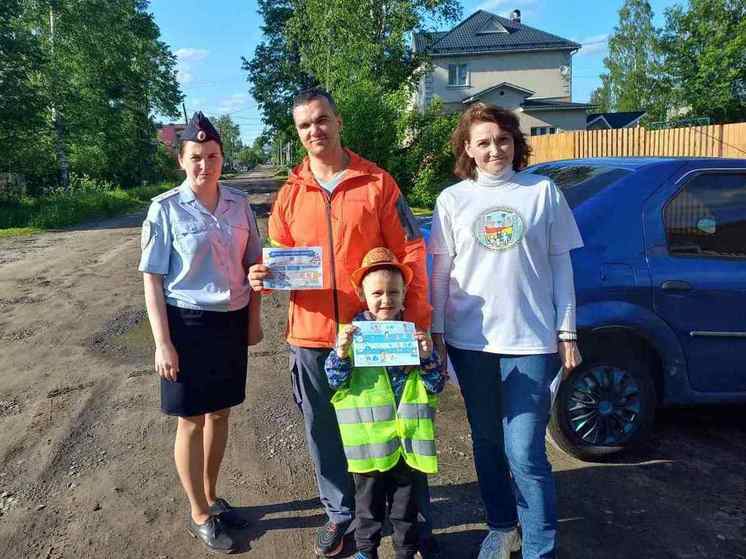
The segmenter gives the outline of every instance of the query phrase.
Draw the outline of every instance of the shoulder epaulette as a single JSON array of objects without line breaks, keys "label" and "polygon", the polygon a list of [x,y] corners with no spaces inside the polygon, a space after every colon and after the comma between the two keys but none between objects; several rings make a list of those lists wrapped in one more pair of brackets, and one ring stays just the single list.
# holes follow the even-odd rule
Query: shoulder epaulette
[{"label": "shoulder epaulette", "polygon": [[179,192],[179,187],[175,187],[154,197],[150,200],[156,202],[160,202],[164,200],[173,196]]}]

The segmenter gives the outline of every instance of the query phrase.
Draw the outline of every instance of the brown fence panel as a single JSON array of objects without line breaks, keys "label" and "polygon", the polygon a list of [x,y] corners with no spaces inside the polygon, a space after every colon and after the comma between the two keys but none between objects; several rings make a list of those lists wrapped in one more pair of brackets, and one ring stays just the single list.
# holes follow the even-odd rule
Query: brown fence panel
[{"label": "brown fence panel", "polygon": [[578,131],[551,135],[529,137],[529,142],[533,149],[531,164],[562,159],[611,156],[696,156],[738,158],[746,158],[746,122],[737,124],[717,125],[657,130],[647,130],[641,127],[629,129]]},{"label": "brown fence panel", "polygon": [[722,156],[732,158],[746,158],[746,123],[740,123],[723,126],[723,137],[722,146],[723,152]]}]

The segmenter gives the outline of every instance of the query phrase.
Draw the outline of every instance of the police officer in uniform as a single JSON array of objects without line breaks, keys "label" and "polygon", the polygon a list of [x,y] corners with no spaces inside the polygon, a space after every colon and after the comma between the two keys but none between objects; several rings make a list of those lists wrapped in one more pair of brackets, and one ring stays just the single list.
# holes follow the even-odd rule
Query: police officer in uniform
[{"label": "police officer in uniform", "polygon": [[146,305],[155,343],[155,367],[161,378],[161,408],[164,413],[178,417],[175,451],[176,469],[192,508],[187,530],[214,551],[233,552],[237,546],[236,538],[225,528],[242,524],[241,518],[227,502],[216,495],[216,484],[227,441],[229,409],[244,401],[247,370],[247,346],[261,341],[260,297],[251,290],[247,278],[248,267],[261,259],[261,245],[255,218],[244,192],[219,183],[223,160],[223,148],[219,134],[202,112],[196,112],[181,137],[178,160],[187,177],[180,186],[154,198],[142,227],[140,270],[143,274]]}]

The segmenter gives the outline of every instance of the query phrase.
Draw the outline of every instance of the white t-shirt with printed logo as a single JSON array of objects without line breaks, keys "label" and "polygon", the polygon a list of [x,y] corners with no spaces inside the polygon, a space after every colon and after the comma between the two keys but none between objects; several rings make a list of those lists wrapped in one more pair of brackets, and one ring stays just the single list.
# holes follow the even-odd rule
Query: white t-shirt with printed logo
[{"label": "white t-shirt with printed logo", "polygon": [[431,254],[450,254],[452,262],[445,313],[445,338],[448,344],[461,349],[521,355],[557,352],[556,318],[553,297],[553,279],[549,256],[563,254],[583,245],[573,214],[559,188],[549,178],[532,174],[519,174],[509,171],[498,181],[464,180],[444,190],[437,199],[428,249]]}]

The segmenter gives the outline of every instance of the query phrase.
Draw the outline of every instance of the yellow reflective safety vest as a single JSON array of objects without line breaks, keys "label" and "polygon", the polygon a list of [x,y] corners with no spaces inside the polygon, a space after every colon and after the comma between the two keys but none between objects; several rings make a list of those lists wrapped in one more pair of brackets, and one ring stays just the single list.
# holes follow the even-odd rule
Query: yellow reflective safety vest
[{"label": "yellow reflective safety vest", "polygon": [[332,397],[331,402],[335,409],[349,471],[355,473],[391,470],[402,457],[411,468],[430,474],[437,473],[437,464],[434,417],[438,399],[437,395],[428,393],[422,380],[418,369],[411,371],[406,381],[398,408],[388,375],[384,367],[353,367],[348,387],[339,389]]}]

